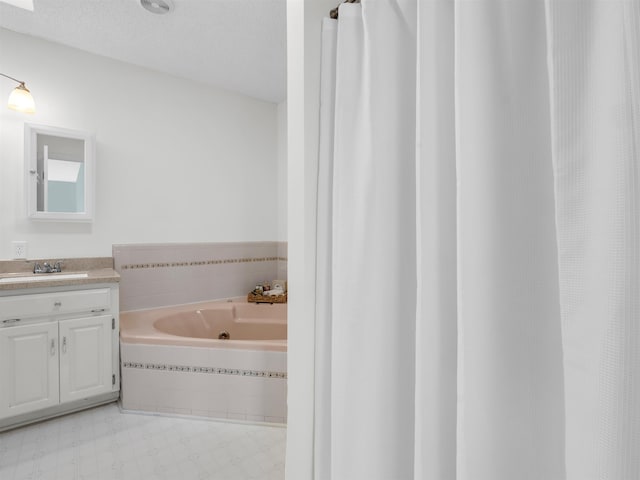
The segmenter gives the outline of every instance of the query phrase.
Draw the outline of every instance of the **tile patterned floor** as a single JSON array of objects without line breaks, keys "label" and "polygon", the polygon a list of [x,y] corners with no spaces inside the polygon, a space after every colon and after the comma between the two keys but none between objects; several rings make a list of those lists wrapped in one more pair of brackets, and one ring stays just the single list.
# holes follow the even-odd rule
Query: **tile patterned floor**
[{"label": "tile patterned floor", "polygon": [[0,479],[5,480],[101,480],[105,479],[166,480],[283,480],[286,428],[136,414],[120,413],[116,403],[107,405],[28,426],[0,434]]}]

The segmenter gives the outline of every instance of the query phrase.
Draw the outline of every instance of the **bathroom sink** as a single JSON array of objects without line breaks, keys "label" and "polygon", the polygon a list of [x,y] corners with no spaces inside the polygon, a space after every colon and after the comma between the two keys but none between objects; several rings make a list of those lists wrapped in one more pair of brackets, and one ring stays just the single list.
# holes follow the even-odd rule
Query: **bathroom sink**
[{"label": "bathroom sink", "polygon": [[43,281],[60,280],[85,278],[89,275],[86,273],[78,273],[60,274],[53,273],[49,274],[40,274],[28,275],[10,276],[0,277],[0,283],[26,283]]}]

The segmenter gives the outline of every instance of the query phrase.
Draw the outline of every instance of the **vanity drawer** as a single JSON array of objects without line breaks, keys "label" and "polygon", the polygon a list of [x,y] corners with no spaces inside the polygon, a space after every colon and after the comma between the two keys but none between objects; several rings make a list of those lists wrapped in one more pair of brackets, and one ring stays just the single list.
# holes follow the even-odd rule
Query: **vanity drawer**
[{"label": "vanity drawer", "polygon": [[109,288],[95,289],[36,294],[28,294],[4,297],[0,297],[0,327],[4,320],[23,319],[44,316],[79,313],[97,311],[109,311],[111,303],[111,292]]}]

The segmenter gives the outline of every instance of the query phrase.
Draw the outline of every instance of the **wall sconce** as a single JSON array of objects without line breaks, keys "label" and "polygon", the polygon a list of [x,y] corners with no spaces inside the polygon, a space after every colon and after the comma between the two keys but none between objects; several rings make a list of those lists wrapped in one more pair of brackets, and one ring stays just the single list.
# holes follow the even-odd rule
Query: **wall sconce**
[{"label": "wall sconce", "polygon": [[24,82],[2,73],[0,73],[1,76],[11,79],[19,84],[10,94],[8,102],[8,108],[21,112],[31,114],[35,113],[35,106],[33,98],[30,92],[26,87]]}]

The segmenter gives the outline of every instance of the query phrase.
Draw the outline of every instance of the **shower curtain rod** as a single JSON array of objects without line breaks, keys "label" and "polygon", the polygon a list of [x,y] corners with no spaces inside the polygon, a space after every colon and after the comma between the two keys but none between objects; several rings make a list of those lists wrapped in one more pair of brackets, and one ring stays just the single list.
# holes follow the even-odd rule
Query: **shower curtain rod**
[{"label": "shower curtain rod", "polygon": [[[330,18],[334,19],[338,19],[338,14],[339,6],[330,11]],[[360,0],[345,0],[345,1],[341,3],[360,3]]]}]

